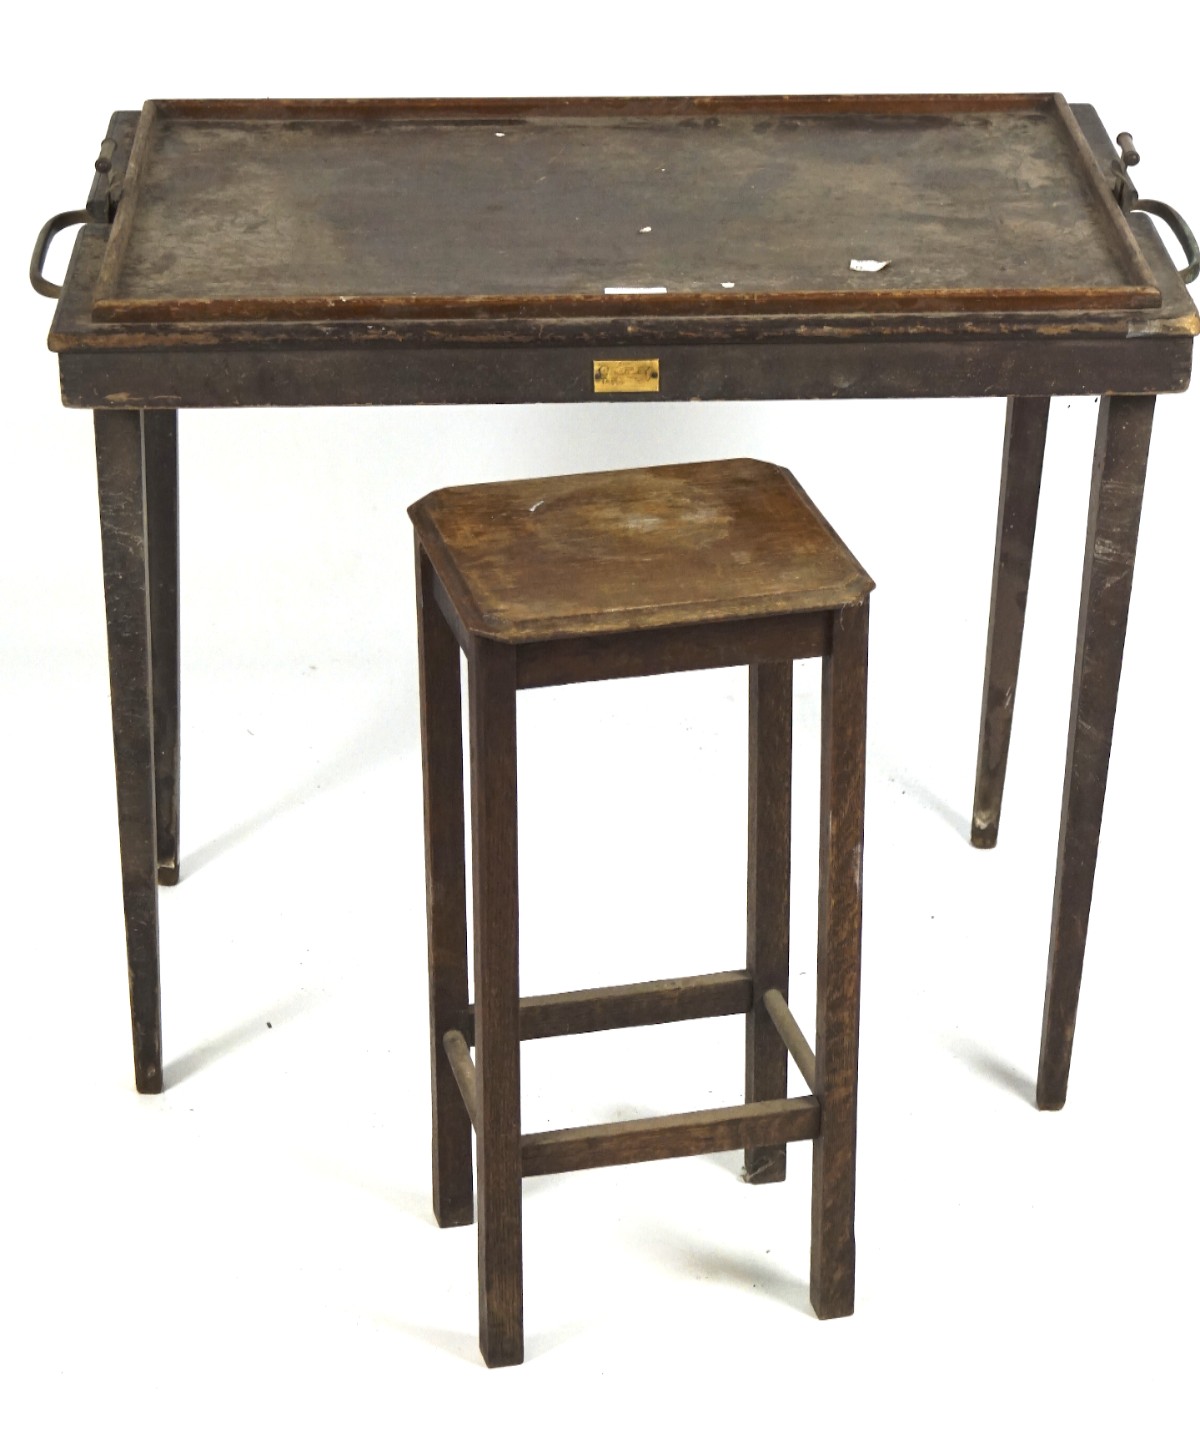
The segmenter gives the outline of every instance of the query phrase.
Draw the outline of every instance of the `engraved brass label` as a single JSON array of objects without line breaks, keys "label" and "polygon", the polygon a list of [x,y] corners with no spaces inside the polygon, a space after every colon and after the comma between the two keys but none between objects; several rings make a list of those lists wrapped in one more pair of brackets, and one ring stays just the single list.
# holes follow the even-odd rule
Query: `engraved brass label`
[{"label": "engraved brass label", "polygon": [[660,363],[658,359],[620,360],[594,360],[593,365],[594,393],[659,392]]}]

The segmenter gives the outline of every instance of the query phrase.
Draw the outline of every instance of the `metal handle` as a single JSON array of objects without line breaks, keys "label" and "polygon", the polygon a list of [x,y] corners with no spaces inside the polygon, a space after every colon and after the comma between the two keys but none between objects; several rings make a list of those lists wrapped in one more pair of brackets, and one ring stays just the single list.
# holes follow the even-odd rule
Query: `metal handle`
[{"label": "metal handle", "polygon": [[1139,197],[1134,202],[1131,208],[1149,213],[1161,219],[1167,224],[1181,244],[1188,262],[1187,268],[1179,270],[1180,278],[1186,286],[1200,277],[1200,247],[1193,232],[1181,215],[1166,203]]},{"label": "metal handle", "polygon": [[31,261],[29,275],[32,286],[39,294],[52,298],[59,298],[63,287],[45,279],[42,270],[51,242],[59,232],[74,225],[89,223],[92,218],[85,209],[57,214],[45,224],[38,236]]}]

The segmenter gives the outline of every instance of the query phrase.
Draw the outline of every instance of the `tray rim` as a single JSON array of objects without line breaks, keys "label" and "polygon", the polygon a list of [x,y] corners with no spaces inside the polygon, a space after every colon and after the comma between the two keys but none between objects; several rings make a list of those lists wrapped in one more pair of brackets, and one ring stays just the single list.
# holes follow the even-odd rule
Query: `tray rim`
[{"label": "tray rim", "polygon": [[[140,112],[125,175],[125,197],[116,214],[93,296],[92,319],[102,323],[266,322],[368,318],[456,319],[480,318],[753,314],[901,314],[1122,311],[1161,308],[1162,293],[1094,152],[1061,92],[994,94],[828,95],[814,96],[566,97],[423,99],[285,99],[149,100]],[[1125,284],[1103,287],[967,288],[888,291],[846,290],[733,292],[682,291],[651,295],[580,293],[451,296],[325,295],[142,298],[118,295],[123,260],[136,222],[141,179],[159,118],[204,122],[391,119],[488,121],[529,117],[683,116],[695,114],[848,115],[965,114],[987,112],[1043,111],[1057,121],[1067,141],[1067,154],[1090,195],[1100,236],[1126,277]]]}]

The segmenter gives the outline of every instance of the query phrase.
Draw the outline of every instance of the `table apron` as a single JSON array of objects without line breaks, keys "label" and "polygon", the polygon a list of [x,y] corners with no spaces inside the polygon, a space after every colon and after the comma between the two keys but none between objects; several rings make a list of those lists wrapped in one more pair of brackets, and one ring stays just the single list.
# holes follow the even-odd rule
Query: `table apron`
[{"label": "table apron", "polygon": [[[336,347],[157,349],[59,354],[63,402],[68,406],[95,409],[151,409],[363,405],[613,402],[659,403],[663,401],[1151,394],[1186,390],[1191,372],[1192,336],[1154,336],[1143,338],[1017,338],[843,341],[806,340],[802,343],[682,345],[657,347],[462,346],[412,347],[372,344]],[[657,393],[595,394],[592,362],[608,358],[658,360],[661,386]]]}]

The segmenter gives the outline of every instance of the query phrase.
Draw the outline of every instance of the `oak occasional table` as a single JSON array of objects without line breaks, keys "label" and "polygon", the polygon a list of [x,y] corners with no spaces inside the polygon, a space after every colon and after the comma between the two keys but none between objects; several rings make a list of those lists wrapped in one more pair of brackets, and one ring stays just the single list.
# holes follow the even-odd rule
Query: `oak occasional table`
[{"label": "oak occasional table", "polygon": [[[675,400],[1008,396],[972,842],[996,842],[1050,396],[1100,395],[1037,1094],[1044,1109],[1065,1099],[1155,396],[1187,388],[1198,316],[1183,284],[1200,268],[1187,227],[1169,207],[1138,199],[1127,169],[1137,158],[1127,134],[1114,149],[1093,108],[1047,95],[636,100],[157,102],[113,116],[85,210],[56,217],[40,235],[30,275],[49,294],[40,266],[55,231],[82,221],[50,332],[65,404],[94,410],[136,1083],[147,1093],[162,1088],[156,883],[178,877],[177,411],[191,407],[575,402],[651,404]],[[1142,209],[1165,218],[1189,249],[1190,269],[1181,276]]]}]

